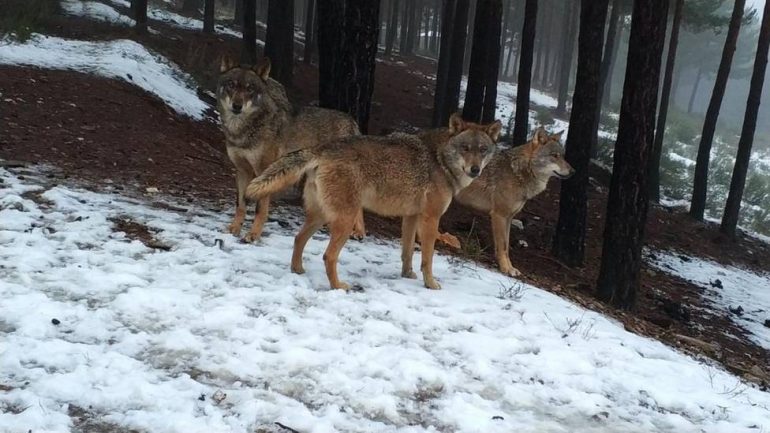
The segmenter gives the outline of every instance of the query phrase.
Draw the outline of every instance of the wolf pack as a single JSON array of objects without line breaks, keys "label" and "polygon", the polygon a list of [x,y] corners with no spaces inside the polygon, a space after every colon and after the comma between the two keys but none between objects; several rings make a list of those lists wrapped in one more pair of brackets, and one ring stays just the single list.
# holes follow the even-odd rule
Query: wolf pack
[{"label": "wolf pack", "polygon": [[567,178],[575,172],[565,159],[560,134],[549,134],[541,126],[525,145],[506,148],[498,147],[502,126],[499,120],[486,125],[465,121],[457,114],[452,115],[446,127],[425,130],[414,134],[394,133],[384,136],[362,135],[355,120],[344,112],[314,107],[293,108],[282,85],[270,77],[270,60],[265,58],[255,66],[243,66],[224,56],[221,63],[217,91],[217,104],[228,155],[235,168],[237,196],[235,215],[227,231],[239,237],[247,214],[247,199],[256,201],[256,214],[245,241],[252,242],[260,238],[268,215],[271,197],[293,185],[301,185],[306,219],[295,237],[290,265],[291,272],[303,274],[303,250],[313,234],[326,225],[330,239],[323,256],[326,272],[331,288],[347,290],[352,286],[338,279],[337,264],[340,253],[349,237],[365,237],[364,210],[384,216],[402,218],[402,277],[417,279],[412,263],[416,240],[421,246],[421,270],[425,287],[431,289],[441,289],[432,269],[435,242],[440,239],[449,241],[452,237],[439,233],[439,221],[453,200],[490,215],[495,255],[500,271],[511,276],[521,275],[509,258],[509,243],[512,220],[529,199],[544,191],[550,177]]}]

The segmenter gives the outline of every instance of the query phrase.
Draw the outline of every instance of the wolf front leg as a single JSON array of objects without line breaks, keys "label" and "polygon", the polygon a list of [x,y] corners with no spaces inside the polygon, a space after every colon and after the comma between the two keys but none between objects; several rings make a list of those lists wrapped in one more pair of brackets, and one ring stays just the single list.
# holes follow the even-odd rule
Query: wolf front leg
[{"label": "wolf front leg", "polygon": [[434,278],[432,268],[435,242],[438,236],[439,216],[427,215],[422,218],[420,230],[422,252],[421,263],[421,268],[423,275],[424,283],[427,288],[436,290],[441,289],[440,285]]},{"label": "wolf front leg", "polygon": [[247,242],[253,242],[259,240],[265,223],[267,221],[270,202],[270,197],[267,196],[260,199],[257,204],[256,214],[250,232],[243,238]]},{"label": "wolf front leg", "polygon": [[412,261],[413,257],[415,236],[417,229],[418,219],[419,215],[411,215],[402,217],[402,235],[401,239],[402,247],[402,269],[401,276],[405,278],[416,279],[417,277],[412,267]]},{"label": "wolf front leg", "polygon": [[246,170],[236,165],[236,186],[237,190],[236,203],[236,210],[234,218],[230,225],[228,226],[228,230],[232,235],[237,236],[239,235],[246,215],[246,208],[245,191],[247,186],[254,176],[249,170]]},{"label": "wolf front leg", "polygon": [[509,242],[511,218],[496,212],[490,213],[494,242],[495,253],[499,268],[502,273],[514,277],[522,274],[519,270],[513,267],[509,257]]}]

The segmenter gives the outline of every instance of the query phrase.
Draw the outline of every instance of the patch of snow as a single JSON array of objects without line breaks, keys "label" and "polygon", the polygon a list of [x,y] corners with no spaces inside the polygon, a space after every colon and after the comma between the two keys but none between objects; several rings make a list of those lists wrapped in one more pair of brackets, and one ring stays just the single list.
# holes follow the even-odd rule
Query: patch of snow
[{"label": "patch of snow", "polygon": [[94,1],[66,0],[62,0],[61,5],[64,12],[71,15],[80,16],[99,21],[125,26],[134,26],[136,21],[120,13],[112,7],[106,4],[100,2]]},{"label": "patch of snow", "polygon": [[[747,331],[751,339],[757,344],[770,350],[770,328],[764,326],[764,321],[770,319],[770,275],[760,275],[748,270],[722,265],[709,260],[663,251],[655,251],[650,258],[650,263],[658,269],[697,284],[703,288],[701,295],[733,321]],[[735,310],[741,308],[740,315],[730,311]]]},{"label": "patch of snow", "polygon": [[678,153],[672,151],[668,153],[669,160],[670,159],[674,161],[679,162],[685,166],[686,167],[693,167],[696,163],[695,161],[691,159],[678,154]]},{"label": "patch of snow", "polygon": [[[59,185],[44,190],[44,174],[26,173],[23,179],[0,168],[0,300],[0,383],[9,389],[0,392],[0,406],[19,409],[0,412],[2,432],[71,431],[70,406],[87,407],[95,420],[123,428],[157,433],[248,432],[277,421],[303,432],[593,432],[744,432],[770,428],[770,394],[756,390],[725,371],[701,363],[656,341],[625,332],[622,325],[542,290],[469,263],[437,254],[434,269],[445,289],[426,291],[420,281],[399,278],[400,256],[397,244],[377,239],[347,243],[339,262],[343,278],[367,288],[362,294],[329,290],[321,258],[329,236],[320,233],[309,242],[305,256],[307,274],[300,276],[287,272],[295,230],[270,221],[260,245],[242,244],[222,231],[230,215],[191,207],[185,214],[155,208],[140,200]],[[114,229],[110,218],[126,218],[148,227],[170,251],[154,250]],[[299,224],[291,211],[278,208],[273,216]],[[41,192],[42,205],[23,193]]]},{"label": "patch of snow", "polygon": [[6,41],[0,45],[0,64],[30,65],[44,68],[65,69],[95,74],[111,78],[118,78],[140,87],[158,97],[179,113],[201,120],[208,107],[197,95],[195,87],[191,84],[193,80],[176,66],[163,57],[150,52],[143,46],[130,40],[92,41],[71,40],[35,34],[26,42]]}]

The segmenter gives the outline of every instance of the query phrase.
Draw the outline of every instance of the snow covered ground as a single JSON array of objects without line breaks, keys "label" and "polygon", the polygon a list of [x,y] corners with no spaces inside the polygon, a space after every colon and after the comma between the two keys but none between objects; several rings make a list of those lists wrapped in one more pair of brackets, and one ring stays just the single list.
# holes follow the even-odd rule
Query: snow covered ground
[{"label": "snow covered ground", "polygon": [[[765,320],[770,320],[770,275],[761,275],[747,270],[729,266],[724,266],[709,260],[669,252],[655,251],[651,264],[661,270],[697,284],[703,288],[701,295],[715,307],[748,332],[749,337],[758,345],[770,350],[770,328],[764,325]],[[734,312],[740,310],[740,315]]]},{"label": "snow covered ground", "polygon": [[71,40],[34,34],[30,39],[22,43],[7,40],[0,44],[0,64],[16,64],[58,69],[66,69],[95,74],[111,78],[118,78],[140,87],[158,97],[179,113],[199,120],[204,118],[208,106],[197,95],[192,79],[175,65],[160,55],[152,53],[140,44],[130,40],[94,41]]},{"label": "snow covered ground", "polygon": [[[753,389],[723,370],[698,362],[658,342],[627,333],[621,325],[539,289],[468,263],[442,256],[436,258],[436,274],[445,289],[428,291],[417,280],[399,279],[399,250],[393,242],[374,239],[348,243],[341,257],[341,276],[366,288],[364,292],[348,293],[328,290],[321,257],[328,236],[320,234],[308,244],[305,276],[287,273],[294,229],[271,221],[266,227],[267,237],[258,245],[245,245],[222,233],[229,214],[192,206],[186,213],[160,209],[143,200],[123,197],[106,188],[100,193],[60,185],[46,189],[44,173],[26,172],[23,177],[0,170],[0,432],[66,432],[73,426],[68,413],[87,413],[96,423],[151,432],[251,432],[277,421],[303,432],[761,432],[770,428],[770,394]],[[169,250],[153,249],[113,228],[115,218],[146,225]],[[294,227],[299,219],[280,209],[272,215]]]},{"label": "snow covered ground", "polygon": [[120,13],[109,5],[95,1],[67,0],[61,0],[61,6],[65,13],[72,15],[85,17],[96,20],[124,26],[133,26],[136,21]]}]

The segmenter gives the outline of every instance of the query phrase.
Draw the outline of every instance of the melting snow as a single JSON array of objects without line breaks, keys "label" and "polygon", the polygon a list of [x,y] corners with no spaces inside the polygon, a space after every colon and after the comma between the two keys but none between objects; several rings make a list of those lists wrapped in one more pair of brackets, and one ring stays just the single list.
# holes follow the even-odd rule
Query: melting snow
[{"label": "melting snow", "polygon": [[93,41],[70,40],[36,34],[23,43],[7,41],[0,45],[0,64],[16,64],[58,69],[66,69],[95,74],[111,78],[118,78],[138,86],[160,98],[177,112],[199,120],[203,118],[208,106],[197,95],[192,79],[167,59],[151,52],[141,45],[131,40]]},{"label": "melting snow", "polygon": [[[95,422],[156,433],[250,432],[277,421],[303,432],[749,432],[770,428],[770,397],[720,369],[707,366],[656,341],[630,334],[619,324],[549,293],[469,263],[438,255],[434,269],[445,290],[426,291],[419,280],[400,279],[398,245],[377,239],[348,243],[341,257],[341,276],[366,288],[363,293],[329,292],[321,258],[328,237],[321,233],[308,243],[305,276],[287,273],[295,229],[270,222],[260,245],[244,245],[222,232],[230,213],[191,208],[185,214],[155,208],[141,200],[61,186],[44,189],[44,174],[26,173],[22,178],[0,168],[0,409],[0,432],[68,432],[72,427],[68,411],[84,407]],[[170,251],[152,249],[113,228],[114,217],[145,224]],[[273,216],[295,226],[300,219],[280,209]]]},{"label": "melting snow", "polygon": [[96,20],[126,26],[133,26],[136,21],[120,13],[110,6],[100,2],[92,1],[68,0],[62,0],[61,5],[64,11],[70,15],[83,16]]}]

